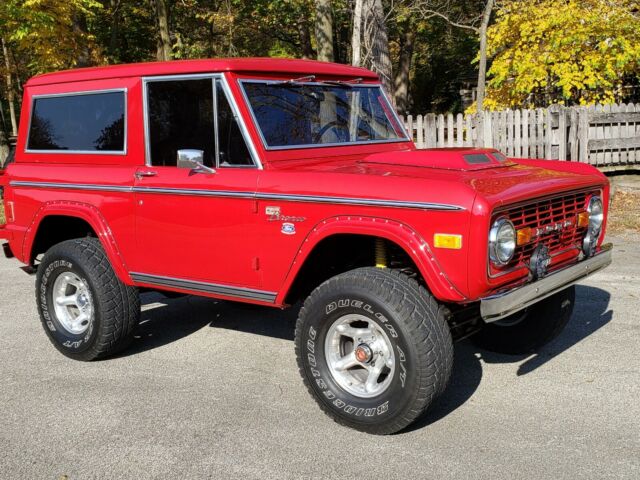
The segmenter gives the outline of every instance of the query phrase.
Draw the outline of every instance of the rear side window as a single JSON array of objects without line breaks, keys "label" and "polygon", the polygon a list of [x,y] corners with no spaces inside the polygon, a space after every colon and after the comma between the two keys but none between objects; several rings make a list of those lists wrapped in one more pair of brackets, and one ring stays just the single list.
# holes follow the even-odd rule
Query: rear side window
[{"label": "rear side window", "polygon": [[120,91],[87,93],[34,98],[27,149],[32,151],[103,152],[124,153],[125,147],[125,91]]}]

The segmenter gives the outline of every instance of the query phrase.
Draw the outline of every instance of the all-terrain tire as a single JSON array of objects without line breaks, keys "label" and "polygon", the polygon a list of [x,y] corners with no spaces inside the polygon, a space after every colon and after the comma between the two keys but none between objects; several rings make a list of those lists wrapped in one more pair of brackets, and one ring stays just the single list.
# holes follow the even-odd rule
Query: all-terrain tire
[{"label": "all-terrain tire", "polygon": [[531,353],[537,350],[557,337],[566,326],[572,314],[575,301],[575,287],[573,286],[535,304],[523,311],[510,316],[500,321],[484,325],[480,331],[471,338],[474,343],[484,349],[495,352],[515,355]]},{"label": "all-terrain tire", "polygon": [[[321,409],[339,424],[373,434],[390,434],[402,430],[422,415],[438,396],[445,390],[451,373],[453,361],[453,343],[447,322],[448,310],[434,299],[425,288],[404,274],[390,269],[360,268],[333,277],[316,288],[306,300],[297,320],[295,342],[298,365],[303,381]],[[385,338],[393,357],[393,367],[380,383],[375,384],[373,391],[386,383],[385,389],[375,396],[363,398],[364,394],[347,390],[356,388],[344,382],[344,378],[362,376],[364,367],[360,364],[356,365],[339,381],[331,359],[331,345],[335,345],[336,326],[351,318],[366,318],[359,324],[380,333],[375,338]],[[373,356],[373,366],[384,358]],[[353,347],[360,340],[353,339]]]},{"label": "all-terrain tire", "polygon": [[[36,295],[39,314],[45,331],[49,339],[58,350],[69,358],[82,361],[89,361],[102,358],[118,353],[129,345],[140,316],[140,297],[137,289],[123,284],[116,275],[99,241],[93,238],[88,237],[62,242],[50,248],[44,256],[38,268],[36,280]],[[83,302],[88,302],[90,314],[79,328],[82,332],[75,332],[59,317],[54,298],[54,285],[61,275],[70,278],[81,284],[84,292]],[[55,292],[59,299],[60,292]],[[76,308],[79,313],[80,307],[68,307]]]}]

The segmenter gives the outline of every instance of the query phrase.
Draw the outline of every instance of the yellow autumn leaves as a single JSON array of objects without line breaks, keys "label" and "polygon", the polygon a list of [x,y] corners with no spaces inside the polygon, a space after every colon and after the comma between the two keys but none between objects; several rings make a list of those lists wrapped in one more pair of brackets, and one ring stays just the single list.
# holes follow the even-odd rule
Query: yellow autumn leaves
[{"label": "yellow autumn leaves", "polygon": [[484,107],[490,109],[538,106],[554,103],[588,104],[601,103],[614,103],[625,94],[624,87],[640,77],[640,5],[634,0],[512,0],[501,4],[496,13],[496,21],[488,30],[489,52],[492,62],[488,75],[488,89]]}]

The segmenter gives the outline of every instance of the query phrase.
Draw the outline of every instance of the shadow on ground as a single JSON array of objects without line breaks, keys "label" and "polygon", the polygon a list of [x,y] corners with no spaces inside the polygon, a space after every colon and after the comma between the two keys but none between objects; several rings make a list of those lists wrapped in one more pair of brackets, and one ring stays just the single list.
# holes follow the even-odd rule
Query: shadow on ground
[{"label": "shadow on ground", "polygon": [[[177,341],[207,326],[213,328],[231,330],[293,341],[298,308],[294,308],[284,311],[275,309],[188,296],[169,300],[160,294],[151,293],[143,295],[143,311],[137,336],[132,346],[122,356],[134,355]],[[519,363],[517,376],[525,375],[548,363],[610,322],[612,318],[612,312],[609,307],[610,294],[604,290],[588,286],[576,286],[577,299],[575,309],[571,320],[559,337],[532,355],[515,356],[499,354],[480,349],[468,340],[456,344],[454,366],[450,383],[445,393],[424,417],[408,429],[414,430],[436,422],[461,406],[471,397],[478,387],[482,378],[482,363]]]}]

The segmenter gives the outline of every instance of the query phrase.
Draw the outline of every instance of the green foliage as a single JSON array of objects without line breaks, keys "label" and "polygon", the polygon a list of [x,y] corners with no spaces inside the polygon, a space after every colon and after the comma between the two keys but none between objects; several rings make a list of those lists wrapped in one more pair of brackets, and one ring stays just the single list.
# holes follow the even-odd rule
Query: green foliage
[{"label": "green foliage", "polygon": [[[613,102],[622,99],[635,102],[627,87],[640,85],[640,27],[637,0],[504,0],[499,3],[489,35],[490,61],[487,108],[540,105],[551,103],[582,104]],[[35,74],[79,66],[150,61],[157,59],[158,29],[154,0],[0,0],[0,35],[7,45],[16,103],[20,102],[21,84]],[[172,57],[178,59],[238,56],[315,57],[315,0],[167,0]],[[420,8],[434,8],[456,22],[476,25],[485,0],[384,0],[392,61],[397,70],[406,30],[415,32],[410,82],[411,110],[416,113],[431,111],[461,111],[460,90],[475,87],[477,72],[473,60],[478,55],[478,37],[476,32],[455,27],[440,17],[422,14]],[[334,24],[334,53],[337,62],[351,62],[351,37],[353,0],[332,0]],[[0,99],[7,113],[6,68],[0,51]]]},{"label": "green foliage", "polygon": [[494,58],[489,72],[488,95],[485,106],[491,108],[547,105],[551,103],[576,104],[612,103],[623,99],[625,95],[624,86],[637,82],[640,75],[640,19],[637,0],[512,0],[504,3],[497,13],[496,23],[489,30],[489,54]]},{"label": "green foliage", "polygon": [[85,26],[87,22],[93,20],[103,6],[95,0],[4,0],[0,5],[0,33],[13,48],[15,55],[28,59],[25,66],[30,74],[74,67],[84,63],[99,63],[103,61],[101,50],[95,41],[95,36],[87,31]]}]

